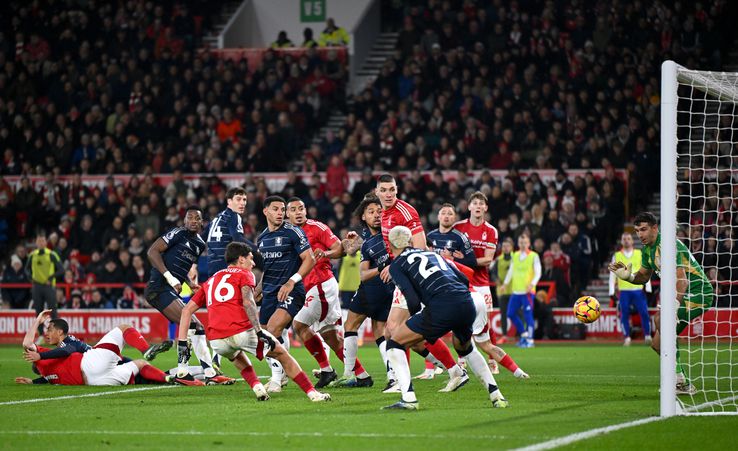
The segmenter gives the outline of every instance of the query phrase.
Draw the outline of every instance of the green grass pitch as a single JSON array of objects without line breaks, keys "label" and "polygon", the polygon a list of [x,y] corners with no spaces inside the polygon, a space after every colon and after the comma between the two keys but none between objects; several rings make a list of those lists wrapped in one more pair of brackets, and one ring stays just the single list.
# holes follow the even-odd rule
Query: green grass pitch
[{"label": "green grass pitch", "polygon": [[[25,386],[13,384],[14,376],[32,376],[28,363],[22,362],[20,347],[0,346],[0,449],[90,449],[322,449],[433,450],[508,449],[531,445],[578,432],[658,415],[658,360],[651,350],[642,345],[626,348],[616,345],[541,345],[523,350],[507,345],[506,350],[532,377],[528,380],[517,380],[503,368],[496,381],[510,402],[509,409],[493,409],[484,388],[474,380],[453,394],[436,393],[448,380],[445,374],[431,381],[414,381],[421,408],[418,412],[382,412],[380,408],[397,400],[399,395],[382,395],[385,377],[376,347],[364,346],[359,356],[376,381],[372,389],[329,389],[333,402],[313,405],[293,383],[264,403],[257,402],[245,383],[214,387],[167,387],[141,386],[152,390],[117,393],[134,387],[87,387]],[[735,416],[674,418],[622,430],[570,444],[564,449],[735,449],[738,420]],[[176,351],[159,356],[154,363],[164,370],[175,365]],[[311,357],[301,348],[292,351],[307,372],[315,366]],[[71,398],[19,404],[7,402],[61,397]],[[423,364],[416,355],[412,360],[413,374],[420,372]],[[267,375],[266,364],[257,362],[257,373]],[[235,369],[225,362],[226,373],[235,377]],[[127,355],[138,359],[138,352],[127,347]],[[114,392],[94,397],[77,397],[100,392]]]}]

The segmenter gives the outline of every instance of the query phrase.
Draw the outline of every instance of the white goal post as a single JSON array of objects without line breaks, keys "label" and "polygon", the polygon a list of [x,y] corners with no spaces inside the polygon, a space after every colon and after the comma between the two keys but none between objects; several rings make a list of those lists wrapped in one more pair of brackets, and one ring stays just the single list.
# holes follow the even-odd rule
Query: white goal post
[{"label": "white goal post", "polygon": [[[667,417],[679,414],[738,414],[738,318],[738,314],[731,316],[731,308],[738,308],[738,296],[733,300],[733,284],[738,278],[737,260],[730,257],[738,251],[733,244],[738,237],[736,214],[738,187],[738,73],[689,70],[670,60],[662,63],[661,110],[661,195],[660,218],[661,246],[660,303],[661,309],[660,414]],[[713,306],[703,314],[694,318],[677,339],[677,238],[689,249],[714,289]],[[677,395],[677,370],[679,362],[689,385],[691,393]],[[679,265],[694,275],[693,264]]]}]

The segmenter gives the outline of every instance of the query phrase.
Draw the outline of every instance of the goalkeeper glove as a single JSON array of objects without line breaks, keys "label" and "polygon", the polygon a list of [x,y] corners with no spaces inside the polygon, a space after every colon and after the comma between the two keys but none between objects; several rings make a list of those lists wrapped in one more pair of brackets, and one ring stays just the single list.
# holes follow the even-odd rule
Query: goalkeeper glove
[{"label": "goalkeeper glove", "polygon": [[178,340],[178,344],[177,348],[178,354],[178,365],[187,365],[189,361],[191,356],[189,344],[188,340]]},{"label": "goalkeeper glove", "polygon": [[632,264],[628,263],[627,266],[620,266],[613,271],[618,278],[631,282],[633,281],[634,276],[632,273]]},{"label": "goalkeeper glove", "polygon": [[269,351],[268,351],[263,354],[267,354],[270,351],[275,349],[276,345],[276,343],[272,336],[271,336],[263,331],[264,330],[258,330],[257,335],[258,339],[266,346],[264,347],[268,347]]}]

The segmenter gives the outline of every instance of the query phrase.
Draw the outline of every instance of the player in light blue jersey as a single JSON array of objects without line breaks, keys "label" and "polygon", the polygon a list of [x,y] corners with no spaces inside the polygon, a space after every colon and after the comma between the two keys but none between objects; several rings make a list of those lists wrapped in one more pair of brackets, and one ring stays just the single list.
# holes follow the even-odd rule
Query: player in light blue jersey
[{"label": "player in light blue jersey", "polygon": [[[279,339],[282,344],[288,345],[288,341],[281,335],[305,303],[305,287],[302,280],[315,267],[315,259],[307,237],[301,228],[285,221],[286,202],[281,196],[270,196],[265,199],[263,212],[267,220],[267,227],[258,238],[258,248],[264,260],[264,269],[262,279],[257,288],[257,295],[262,297],[259,319],[262,326]],[[267,392],[279,392],[287,379],[279,362],[273,359],[268,359],[273,374],[267,386]]]},{"label": "player in light blue jersey", "polygon": [[[409,347],[424,340],[434,342],[450,331],[453,335],[453,344],[459,356],[465,357],[470,368],[482,381],[487,388],[494,407],[507,407],[507,402],[500,391],[486,361],[471,343],[474,322],[477,312],[468,289],[469,281],[454,265],[447,262],[439,254],[411,247],[412,232],[407,227],[397,226],[391,230],[388,237],[391,252],[394,258],[390,266],[390,275],[401,292],[411,317],[393,330],[387,345],[387,352],[402,392],[402,399],[398,402],[385,408],[390,409],[416,410],[419,404],[413,388],[405,350]],[[455,367],[448,372],[452,378],[465,378],[465,371]]]}]

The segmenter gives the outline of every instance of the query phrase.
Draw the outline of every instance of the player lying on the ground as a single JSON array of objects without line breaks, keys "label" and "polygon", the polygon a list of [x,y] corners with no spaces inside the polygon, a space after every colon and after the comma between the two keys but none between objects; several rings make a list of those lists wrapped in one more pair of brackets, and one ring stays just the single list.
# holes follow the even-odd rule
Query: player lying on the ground
[{"label": "player lying on the ground", "polygon": [[[23,341],[24,359],[32,364],[33,371],[41,376],[35,379],[24,377],[16,377],[15,382],[21,384],[41,384],[110,386],[149,383],[178,383],[184,385],[193,385],[192,382],[168,375],[142,359],[132,360],[122,357],[121,353],[125,343],[136,348],[143,353],[150,349],[149,345],[137,330],[128,325],[122,324],[112,329],[93,347],[82,352],[77,351],[49,358],[49,353],[63,348],[50,349],[36,346],[34,342],[37,327],[29,328]],[[53,319],[50,324],[45,335],[53,345],[64,341],[58,341],[62,334],[66,338],[68,331],[68,323],[62,319]],[[37,319],[36,326],[43,324],[50,311],[43,311]]]},{"label": "player lying on the ground", "polygon": [[278,361],[282,366],[289,377],[302,389],[313,402],[327,401],[331,399],[329,394],[318,392],[314,387],[295,359],[291,356],[272,334],[261,328],[254,298],[255,279],[251,269],[254,265],[252,250],[244,243],[231,241],[226,248],[226,261],[229,266],[225,269],[218,272],[207,280],[184,308],[180,322],[178,341],[179,360],[180,368],[186,371],[186,366],[189,359],[189,347],[187,341],[187,328],[194,314],[199,308],[207,306],[208,324],[206,334],[215,352],[231,361],[251,387],[259,400],[268,400],[269,396],[266,389],[259,381],[251,363],[244,352],[254,355],[259,360],[269,357]]},{"label": "player lying on the ground", "polygon": [[[677,336],[686,329],[691,322],[713,306],[715,297],[713,287],[702,269],[688,249],[681,241],[677,240],[676,247],[677,255],[676,286],[677,317],[676,332]],[[609,264],[608,269],[621,279],[640,285],[647,283],[654,272],[659,278],[661,274],[661,238],[657,218],[650,211],[637,214],[633,221],[636,233],[643,245],[641,268],[633,274],[631,266],[619,261]],[[676,394],[696,394],[696,389],[689,380],[680,359],[679,341],[677,339],[676,362],[677,381],[676,386]],[[660,354],[660,314],[655,317],[656,328],[651,345],[656,352]]]},{"label": "player lying on the ground", "polygon": [[[343,249],[339,240],[327,225],[319,221],[308,219],[304,202],[299,197],[291,197],[287,203],[287,217],[292,225],[302,228],[314,253],[316,264],[304,279],[306,294],[305,303],[292,322],[294,332],[299,336],[320,367],[319,379],[315,388],[322,388],[337,379],[337,375],[331,364],[321,341],[321,337],[341,361],[344,362],[344,340],[341,333],[341,323],[342,315],[337,281],[333,274],[330,260],[343,257]],[[354,358],[355,362],[352,373],[356,376],[356,386],[372,387],[374,382],[358,360]]]},{"label": "player lying on the ground", "polygon": [[[188,278],[191,267],[196,264],[200,255],[204,252],[206,244],[198,234],[202,226],[202,213],[199,207],[190,207],[186,210],[183,227],[175,227],[160,237],[148,248],[147,255],[152,266],[150,278],[144,291],[144,295],[148,303],[160,312],[171,322],[179,324],[184,303],[180,297],[183,282],[187,281],[193,290],[197,290],[198,286]],[[213,366],[212,357],[206,341],[204,327],[195,317],[185,330],[189,332],[195,354],[203,367],[209,384],[233,384],[235,380],[219,374]],[[182,378],[195,379],[186,375]]]},{"label": "player lying on the ground", "polygon": [[[449,331],[453,333],[453,344],[459,356],[465,357],[469,366],[486,387],[494,407],[507,407],[508,403],[500,391],[484,357],[474,348],[471,341],[476,311],[468,289],[469,280],[452,265],[447,264],[440,255],[411,247],[412,234],[407,227],[399,226],[391,230],[388,237],[394,259],[390,267],[391,277],[403,295],[411,317],[393,331],[387,346],[389,356],[402,391],[402,397],[400,401],[385,408],[413,410],[418,408],[417,398],[413,388],[405,350],[409,346],[424,340],[437,341]],[[464,376],[449,372],[452,378]]]}]

